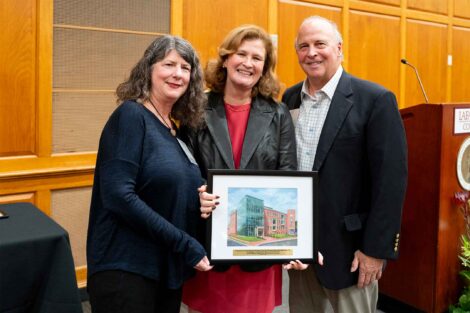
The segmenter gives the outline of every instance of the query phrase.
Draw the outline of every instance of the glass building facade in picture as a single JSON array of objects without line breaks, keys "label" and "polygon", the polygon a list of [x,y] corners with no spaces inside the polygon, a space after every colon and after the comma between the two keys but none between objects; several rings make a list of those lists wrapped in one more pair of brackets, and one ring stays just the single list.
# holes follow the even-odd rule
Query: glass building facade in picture
[{"label": "glass building facade in picture", "polygon": [[260,199],[247,195],[245,195],[240,201],[237,208],[237,234],[244,236],[254,236],[260,237],[264,235],[264,201]]}]

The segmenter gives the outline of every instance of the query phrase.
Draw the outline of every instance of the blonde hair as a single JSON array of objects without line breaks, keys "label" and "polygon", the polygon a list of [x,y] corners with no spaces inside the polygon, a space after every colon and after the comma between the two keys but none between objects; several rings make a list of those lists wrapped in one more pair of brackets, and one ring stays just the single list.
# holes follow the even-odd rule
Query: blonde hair
[{"label": "blonde hair", "polygon": [[265,61],[262,75],[257,83],[252,90],[252,97],[260,94],[267,98],[275,98],[279,95],[280,85],[275,73],[276,55],[274,47],[270,37],[261,27],[254,25],[243,25],[232,30],[224,39],[218,50],[218,58],[209,61],[205,71],[205,79],[207,87],[216,92],[223,93],[225,87],[227,76],[227,72],[223,65],[229,56],[236,52],[244,40],[254,40],[258,39],[263,42],[266,52]]}]

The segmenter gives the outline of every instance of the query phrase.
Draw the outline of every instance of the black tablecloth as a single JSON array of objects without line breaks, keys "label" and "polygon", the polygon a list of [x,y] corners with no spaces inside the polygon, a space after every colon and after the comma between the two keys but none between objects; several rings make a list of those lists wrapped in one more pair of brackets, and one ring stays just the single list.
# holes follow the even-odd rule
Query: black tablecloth
[{"label": "black tablecloth", "polygon": [[67,232],[47,216],[31,204],[27,203],[17,203],[13,204],[0,205],[0,209],[10,216],[6,219],[0,219],[0,313],[20,313],[24,312],[41,313],[75,313],[82,312],[79,293],[77,286],[73,261]]}]

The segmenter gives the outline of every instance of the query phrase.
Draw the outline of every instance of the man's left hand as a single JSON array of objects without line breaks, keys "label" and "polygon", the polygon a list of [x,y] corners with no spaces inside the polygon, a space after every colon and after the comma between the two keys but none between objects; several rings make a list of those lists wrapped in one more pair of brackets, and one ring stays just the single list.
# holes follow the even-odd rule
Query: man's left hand
[{"label": "man's left hand", "polygon": [[361,288],[365,287],[372,283],[374,280],[378,280],[381,278],[384,261],[383,259],[377,259],[366,255],[359,250],[357,250],[354,255],[354,258],[351,267],[351,272],[355,272],[359,267],[359,276],[357,286]]}]

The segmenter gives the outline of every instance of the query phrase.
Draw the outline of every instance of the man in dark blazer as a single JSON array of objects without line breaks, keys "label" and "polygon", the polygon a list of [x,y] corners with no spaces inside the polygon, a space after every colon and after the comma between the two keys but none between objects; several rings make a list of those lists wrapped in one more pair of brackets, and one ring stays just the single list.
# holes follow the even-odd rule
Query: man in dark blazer
[{"label": "man in dark blazer", "polygon": [[315,16],[306,19],[300,27],[296,41],[296,50],[300,65],[307,76],[306,80],[286,90],[282,101],[288,105],[295,122],[299,170],[314,170],[319,172],[319,249],[324,257],[324,265],[305,268],[304,264],[292,262],[286,268],[305,269],[300,271],[289,271],[290,281],[290,297],[289,301],[291,312],[355,312],[360,313],[375,312],[378,295],[378,284],[386,259],[394,259],[398,257],[401,217],[407,179],[407,150],[405,133],[394,94],[379,85],[353,77],[342,70],[342,38],[334,22]]}]

